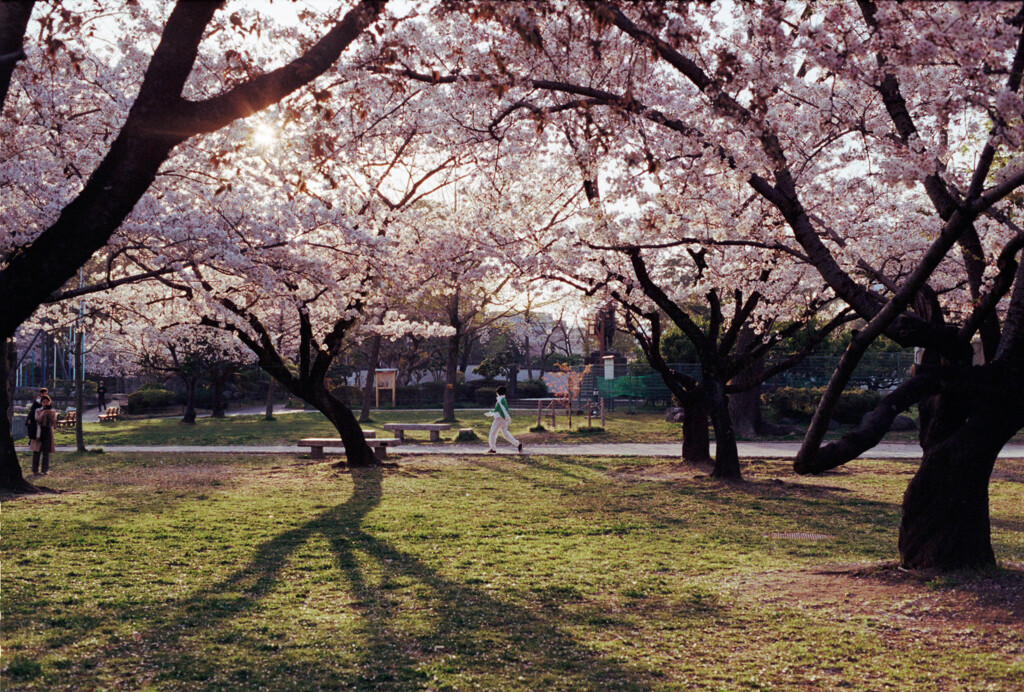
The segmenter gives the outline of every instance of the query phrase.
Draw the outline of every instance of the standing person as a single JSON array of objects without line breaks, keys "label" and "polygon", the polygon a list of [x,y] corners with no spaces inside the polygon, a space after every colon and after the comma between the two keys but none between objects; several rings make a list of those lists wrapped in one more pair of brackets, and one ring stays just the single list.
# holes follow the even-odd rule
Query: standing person
[{"label": "standing person", "polygon": [[41,397],[47,395],[48,389],[45,387],[39,389],[39,394],[30,406],[26,419],[26,428],[28,437],[31,443],[37,436],[37,430],[36,413],[41,406]]},{"label": "standing person", "polygon": [[31,442],[30,447],[33,453],[33,475],[40,473],[40,458],[42,462],[41,474],[46,475],[48,471],[50,455],[55,449],[53,430],[57,421],[57,413],[52,408],[52,402],[49,396],[44,394],[40,400],[42,406],[36,413],[35,417],[38,426],[37,435]]},{"label": "standing person", "polygon": [[97,390],[98,408],[101,412],[107,408],[105,399],[106,391],[105,385],[102,380],[97,384]]},{"label": "standing person", "polygon": [[503,385],[496,389],[497,399],[494,409],[484,415],[494,418],[489,435],[489,444],[488,453],[497,453],[495,446],[499,430],[505,439],[517,447],[517,452],[522,453],[523,445],[512,436],[508,428],[511,418],[507,401],[505,397],[507,390]]}]

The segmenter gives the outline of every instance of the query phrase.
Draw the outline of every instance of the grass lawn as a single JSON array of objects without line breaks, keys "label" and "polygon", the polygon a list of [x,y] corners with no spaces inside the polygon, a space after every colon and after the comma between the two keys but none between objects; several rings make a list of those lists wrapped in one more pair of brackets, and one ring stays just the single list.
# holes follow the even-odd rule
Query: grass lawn
[{"label": "grass lawn", "polygon": [[[279,414],[273,421],[266,421],[262,415],[230,416],[222,419],[198,418],[195,425],[182,425],[179,418],[141,418],[99,423],[85,423],[83,430],[87,446],[123,445],[288,445],[304,437],[337,437],[337,432],[321,413],[310,411]],[[581,424],[586,429],[586,418],[573,418],[573,429],[569,430],[564,417],[559,417],[557,429],[543,433],[532,433],[527,430],[536,425],[536,414],[529,416],[516,411],[513,416],[512,433],[530,443],[551,442],[677,442],[681,440],[680,424],[664,422],[664,413],[618,413],[607,418],[605,430],[579,430]],[[390,422],[434,423],[440,419],[440,411],[382,411],[374,411],[371,422],[364,424],[364,429],[378,429],[378,436],[391,435],[380,426]],[[457,410],[458,421],[450,431],[441,433],[442,441],[453,441],[461,428],[472,428],[480,440],[486,440],[492,421],[477,410]],[[60,429],[55,432],[57,445],[74,444],[74,430]],[[405,432],[408,441],[427,442],[430,435],[425,432]],[[550,428],[549,419],[544,425]]]},{"label": "grass lawn", "polygon": [[406,457],[398,466],[350,473],[292,457],[58,454],[45,483],[61,493],[6,499],[3,510],[3,689],[273,689],[443,689],[538,690],[581,689],[1016,690],[1024,686],[1024,489],[1024,461],[999,462],[991,487],[994,549],[1009,569],[923,581],[893,568],[900,497],[916,465],[862,460],[822,477],[794,479],[784,462],[750,460],[742,484],[720,484],[692,466],[646,460],[558,457]]},{"label": "grass lawn", "polygon": [[[304,437],[337,437],[337,432],[321,413],[314,411],[280,413],[273,421],[266,421],[262,415],[245,415],[214,419],[207,416],[198,418],[195,425],[182,425],[179,417],[124,419],[116,422],[86,423],[83,427],[86,446],[122,445],[289,445]],[[682,442],[681,424],[665,422],[663,412],[637,411],[630,413],[619,411],[607,415],[605,428],[601,428],[599,419],[595,418],[588,429],[586,416],[574,416],[572,430],[568,427],[566,417],[559,416],[556,427],[552,427],[548,417],[543,420],[544,432],[530,432],[537,422],[536,413],[514,411],[511,429],[514,435],[528,444],[560,443],[565,444],[583,443]],[[364,429],[378,429],[378,436],[391,434],[381,428],[383,424],[393,422],[433,423],[440,421],[441,411],[374,410],[370,423],[363,424]],[[450,431],[440,433],[443,442],[454,442],[460,428],[472,428],[479,440],[486,440],[492,421],[479,410],[456,410],[458,420]],[[59,445],[74,445],[73,429],[58,429],[55,442]],[[916,442],[916,433],[889,433],[885,439],[892,442]],[[405,432],[406,439],[411,442],[428,442],[427,432]],[[848,428],[842,426],[828,436],[832,439]],[[800,437],[792,435],[778,439],[798,441]],[[23,437],[18,444],[28,444]]]}]

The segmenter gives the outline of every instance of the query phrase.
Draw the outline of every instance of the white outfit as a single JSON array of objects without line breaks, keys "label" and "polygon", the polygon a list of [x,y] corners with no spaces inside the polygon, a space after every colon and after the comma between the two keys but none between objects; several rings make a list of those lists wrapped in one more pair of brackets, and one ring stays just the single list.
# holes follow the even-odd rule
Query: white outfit
[{"label": "white outfit", "polygon": [[499,432],[509,442],[518,448],[520,444],[512,435],[509,431],[508,427],[511,420],[507,402],[504,396],[499,396],[494,409],[486,414],[494,417],[489,435],[489,449],[494,451],[497,438]]}]

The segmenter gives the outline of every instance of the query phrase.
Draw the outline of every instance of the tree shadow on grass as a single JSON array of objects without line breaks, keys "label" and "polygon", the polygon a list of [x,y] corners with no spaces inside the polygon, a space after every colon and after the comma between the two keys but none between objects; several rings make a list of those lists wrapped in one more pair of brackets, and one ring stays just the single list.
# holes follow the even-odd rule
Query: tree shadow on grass
[{"label": "tree shadow on grass", "polygon": [[[149,628],[138,637],[142,643],[118,653],[132,659],[142,658],[142,668],[157,673],[157,680],[224,685],[257,682],[275,689],[349,686],[368,689],[429,687],[435,674],[492,688],[585,688],[646,689],[655,686],[656,673],[604,655],[573,638],[556,612],[530,608],[488,592],[483,586],[454,581],[416,555],[403,552],[361,528],[364,517],[379,505],[383,494],[383,469],[353,469],[353,495],[348,501],[260,545],[250,564],[220,582],[144,617]],[[229,631],[232,620],[260,611],[260,602],[283,583],[285,567],[303,545],[321,536],[330,544],[342,587],[352,597],[349,605],[360,617],[359,633],[349,641],[332,642],[338,649],[356,652],[347,664],[329,656],[317,666],[288,659],[282,652],[268,651],[264,656],[284,658],[255,672],[218,659],[215,647],[189,646],[191,637],[204,638],[222,628],[218,635],[259,648],[260,636]],[[424,615],[416,626],[409,626],[412,615]],[[401,591],[400,583],[413,589]]]}]

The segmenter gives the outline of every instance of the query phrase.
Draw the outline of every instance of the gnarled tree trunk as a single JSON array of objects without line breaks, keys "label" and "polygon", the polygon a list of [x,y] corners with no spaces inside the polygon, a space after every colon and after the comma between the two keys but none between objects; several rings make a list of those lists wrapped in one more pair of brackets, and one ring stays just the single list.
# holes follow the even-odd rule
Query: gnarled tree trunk
[{"label": "gnarled tree trunk", "polygon": [[971,413],[957,424],[939,425],[934,417],[929,426],[930,434],[921,465],[904,494],[898,546],[902,565],[906,568],[946,571],[996,565],[990,531],[988,488],[990,477],[1000,450],[1024,424],[1024,394],[1018,394],[1015,401],[1007,401],[1006,397],[992,396],[986,401],[973,400],[968,406]]},{"label": "gnarled tree trunk", "polygon": [[11,428],[13,412],[13,395],[14,391],[12,377],[15,367],[15,350],[13,340],[0,338],[0,489],[7,492],[26,493],[37,492],[35,486],[25,480],[16,453]]}]

